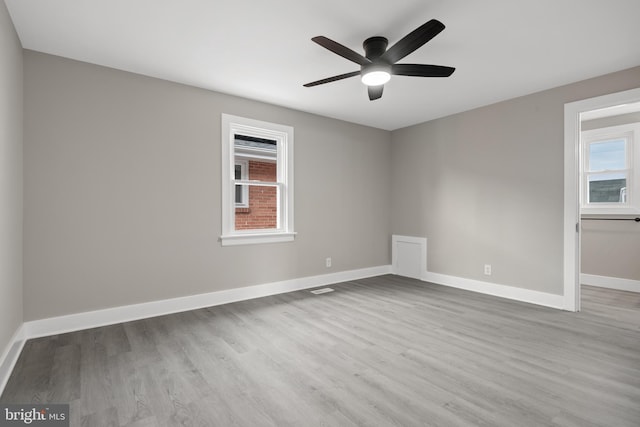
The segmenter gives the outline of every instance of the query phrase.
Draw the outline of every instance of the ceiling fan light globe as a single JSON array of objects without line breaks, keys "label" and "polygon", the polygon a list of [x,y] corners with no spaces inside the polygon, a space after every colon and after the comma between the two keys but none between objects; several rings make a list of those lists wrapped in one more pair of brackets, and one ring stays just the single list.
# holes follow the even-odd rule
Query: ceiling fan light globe
[{"label": "ceiling fan light globe", "polygon": [[389,72],[381,70],[373,70],[375,71],[370,71],[363,74],[361,80],[365,85],[370,86],[377,86],[382,85],[386,83],[390,80],[391,76]]}]

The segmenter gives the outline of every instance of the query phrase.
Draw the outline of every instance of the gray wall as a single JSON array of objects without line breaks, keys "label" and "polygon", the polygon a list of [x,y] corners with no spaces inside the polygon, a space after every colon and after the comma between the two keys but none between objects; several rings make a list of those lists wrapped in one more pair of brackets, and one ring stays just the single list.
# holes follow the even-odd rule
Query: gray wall
[{"label": "gray wall", "polygon": [[636,280],[640,281],[640,264],[638,260],[640,252],[640,224],[630,221],[582,221],[581,250],[581,273],[610,277]]},{"label": "gray wall", "polygon": [[[392,233],[428,237],[428,271],[562,295],[563,247],[563,167],[564,103],[640,87],[640,67],[537,93],[395,131],[392,136]],[[493,276],[483,276],[483,264],[492,264]]]},{"label": "gray wall", "polygon": [[[640,224],[630,221],[587,221],[582,221],[581,250],[581,273],[634,280],[640,281],[640,263],[638,263],[638,254],[640,254]],[[581,123],[583,131],[607,127],[640,122],[640,113],[636,112],[622,115],[585,121]]]},{"label": "gray wall", "polygon": [[22,256],[23,186],[22,180],[23,148],[22,142],[23,134],[23,69],[22,48],[11,21],[4,2],[0,0],[0,214],[0,358],[11,338],[23,321]]},{"label": "gray wall", "polygon": [[[390,133],[231,96],[25,50],[25,320],[29,320],[340,271],[385,265],[390,262]],[[294,243],[224,247],[216,240],[221,233],[220,182],[220,114],[224,113],[294,126],[295,130],[295,222],[298,235]],[[333,268],[325,268],[325,257],[333,257]]]}]

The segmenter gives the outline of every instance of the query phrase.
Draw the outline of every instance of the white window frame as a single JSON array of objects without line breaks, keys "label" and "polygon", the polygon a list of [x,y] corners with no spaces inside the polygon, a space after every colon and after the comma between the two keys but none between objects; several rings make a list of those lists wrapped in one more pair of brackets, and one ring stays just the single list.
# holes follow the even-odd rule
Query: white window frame
[{"label": "white window frame", "polygon": [[[634,123],[585,131],[581,131],[581,179],[580,183],[581,199],[581,214],[623,215],[640,213],[640,173],[639,169],[640,163],[640,124]],[[615,139],[624,139],[626,146],[626,169],[619,171],[627,174],[626,203],[588,203],[588,176],[594,173],[588,172],[589,156],[589,144]]]},{"label": "white window frame", "polygon": [[[285,242],[294,240],[295,235],[294,226],[293,154],[294,132],[293,127],[230,115],[222,113],[221,118],[221,143],[222,155],[221,159],[222,183],[222,234],[220,238],[222,246],[265,243]],[[277,228],[270,229],[235,230],[235,186],[236,184],[255,185],[262,185],[278,187],[278,213]],[[247,180],[235,180],[235,159],[234,146],[236,134],[275,140],[277,149],[277,180],[274,184]]]},{"label": "white window frame", "polygon": [[[248,172],[249,164],[248,160],[235,160],[234,165],[234,169],[233,173],[235,179],[235,166],[240,166],[241,170],[241,180],[245,181],[249,179],[248,176]],[[241,186],[242,200],[239,202],[235,201],[235,187],[234,190],[234,200],[236,208],[249,208],[248,193],[248,186]]]}]

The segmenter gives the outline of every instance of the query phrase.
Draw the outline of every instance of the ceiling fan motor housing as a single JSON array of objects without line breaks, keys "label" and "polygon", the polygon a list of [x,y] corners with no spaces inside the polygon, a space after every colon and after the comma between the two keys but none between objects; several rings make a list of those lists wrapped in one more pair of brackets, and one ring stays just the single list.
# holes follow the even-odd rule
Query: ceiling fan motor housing
[{"label": "ceiling fan motor housing", "polygon": [[384,37],[379,36],[375,36],[367,39],[363,43],[363,47],[365,51],[365,55],[369,60],[374,61],[381,56],[385,52],[388,45],[388,39]]}]

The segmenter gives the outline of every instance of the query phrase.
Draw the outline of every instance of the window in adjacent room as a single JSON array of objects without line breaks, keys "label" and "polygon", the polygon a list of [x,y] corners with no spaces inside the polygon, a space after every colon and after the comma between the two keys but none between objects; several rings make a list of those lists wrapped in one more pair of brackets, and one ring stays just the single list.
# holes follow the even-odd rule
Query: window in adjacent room
[{"label": "window in adjacent room", "polygon": [[294,239],[293,222],[293,127],[222,114],[222,245],[230,245],[290,241]]},{"label": "window in adjacent room", "polygon": [[604,128],[582,132],[582,176],[581,185],[582,213],[591,214],[620,214],[640,212],[640,185],[638,173],[638,149],[637,145],[638,124]]}]

